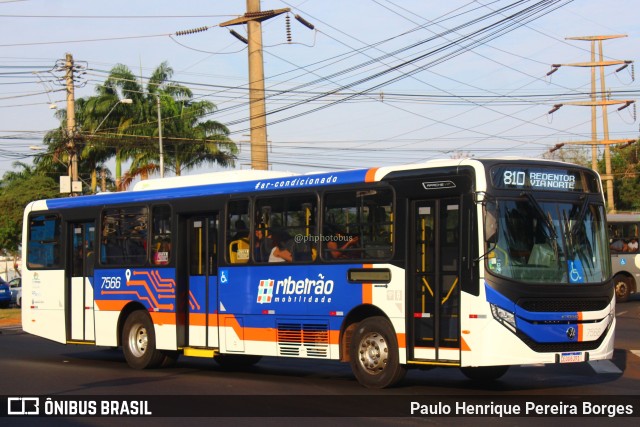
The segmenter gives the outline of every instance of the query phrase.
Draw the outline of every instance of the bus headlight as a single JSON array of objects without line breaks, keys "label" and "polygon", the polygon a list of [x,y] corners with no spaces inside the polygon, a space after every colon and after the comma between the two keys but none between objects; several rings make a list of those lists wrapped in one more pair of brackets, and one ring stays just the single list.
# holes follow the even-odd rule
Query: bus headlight
[{"label": "bus headlight", "polygon": [[510,312],[499,307],[491,303],[491,308],[493,317],[505,326],[514,331],[516,330],[516,326],[515,317],[514,313]]}]

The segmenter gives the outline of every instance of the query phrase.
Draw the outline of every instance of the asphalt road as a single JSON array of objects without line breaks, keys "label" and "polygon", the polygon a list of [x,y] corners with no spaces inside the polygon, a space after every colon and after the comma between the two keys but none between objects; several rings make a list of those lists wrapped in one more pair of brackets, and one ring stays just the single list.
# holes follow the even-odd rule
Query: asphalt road
[{"label": "asphalt road", "polygon": [[[175,367],[137,372],[127,366],[120,350],[100,347],[62,345],[23,333],[19,328],[0,330],[0,387],[3,400],[12,396],[37,396],[47,398],[95,399],[99,406],[104,399],[147,400],[154,415],[179,417],[220,416],[234,425],[253,425],[259,420],[261,425],[314,424],[328,418],[278,418],[285,415],[331,417],[334,425],[355,425],[364,420],[353,416],[368,416],[367,425],[406,425],[445,424],[453,419],[421,415],[418,411],[410,418],[410,405],[425,405],[432,413],[438,404],[460,412],[456,407],[466,402],[492,406],[487,411],[498,411],[526,403],[581,405],[584,401],[608,405],[633,405],[636,418],[607,417],[583,418],[557,418],[565,424],[580,421],[579,425],[598,425],[616,420],[616,425],[637,424],[640,404],[640,298],[617,308],[616,350],[613,361],[558,365],[513,367],[500,381],[487,385],[470,382],[456,369],[411,370],[399,387],[385,390],[367,390],[356,382],[347,364],[332,361],[265,358],[257,365],[244,371],[226,371],[211,360],[181,357]],[[73,417],[64,421],[83,425],[111,425],[115,418]],[[518,418],[495,418],[509,425],[537,425],[549,418]],[[11,424],[31,425],[63,419],[11,417]],[[493,418],[456,418],[456,425],[487,425]],[[125,424],[151,420],[131,417],[120,419]],[[207,418],[189,417],[189,424],[207,423]],[[180,418],[153,418],[171,423],[178,422]],[[406,418],[387,418],[398,414],[399,409]]]}]

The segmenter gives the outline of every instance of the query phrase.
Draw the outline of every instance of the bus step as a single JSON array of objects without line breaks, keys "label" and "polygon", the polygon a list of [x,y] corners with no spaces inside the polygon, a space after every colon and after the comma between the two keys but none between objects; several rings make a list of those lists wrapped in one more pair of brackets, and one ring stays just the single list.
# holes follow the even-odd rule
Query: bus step
[{"label": "bus step", "polygon": [[187,347],[183,349],[183,354],[186,356],[197,357],[212,358],[217,354],[217,349],[205,348],[199,348]]}]

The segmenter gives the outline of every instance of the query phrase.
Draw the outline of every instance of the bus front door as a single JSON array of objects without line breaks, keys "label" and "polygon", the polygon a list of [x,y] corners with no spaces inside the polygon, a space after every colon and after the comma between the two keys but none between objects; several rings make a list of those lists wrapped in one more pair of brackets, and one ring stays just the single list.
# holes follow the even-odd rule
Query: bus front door
[{"label": "bus front door", "polygon": [[71,276],[68,281],[67,300],[68,304],[67,315],[67,337],[72,341],[86,341],[91,342],[95,340],[94,316],[94,279],[93,275],[95,255],[95,224],[91,222],[70,223],[71,240],[72,244],[70,260],[71,264],[70,268]]},{"label": "bus front door", "polygon": [[458,365],[460,360],[460,255],[461,251],[460,242],[461,227],[460,212],[460,197],[415,201],[412,204],[410,243],[411,264],[411,276],[409,280],[411,288],[408,342],[410,359],[429,363]]},{"label": "bus front door", "polygon": [[191,217],[188,221],[188,298],[188,345],[194,347],[219,347],[218,335],[217,308],[218,293],[217,284],[217,253],[218,217],[217,213]]}]

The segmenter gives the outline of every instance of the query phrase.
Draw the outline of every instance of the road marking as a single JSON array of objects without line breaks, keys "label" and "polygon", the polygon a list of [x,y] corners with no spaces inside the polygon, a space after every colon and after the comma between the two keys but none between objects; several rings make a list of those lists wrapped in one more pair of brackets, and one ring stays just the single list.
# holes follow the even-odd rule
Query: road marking
[{"label": "road marking", "polygon": [[640,357],[640,350],[630,350],[630,352],[636,356]]},{"label": "road marking", "polygon": [[597,361],[592,361],[588,362],[594,371],[599,374],[612,374],[612,373],[616,374],[623,373],[614,363],[609,360],[599,360]]},{"label": "road marking", "polygon": [[621,316],[627,313],[627,311],[622,311],[624,312],[618,312],[616,313],[616,317],[619,316]]}]

